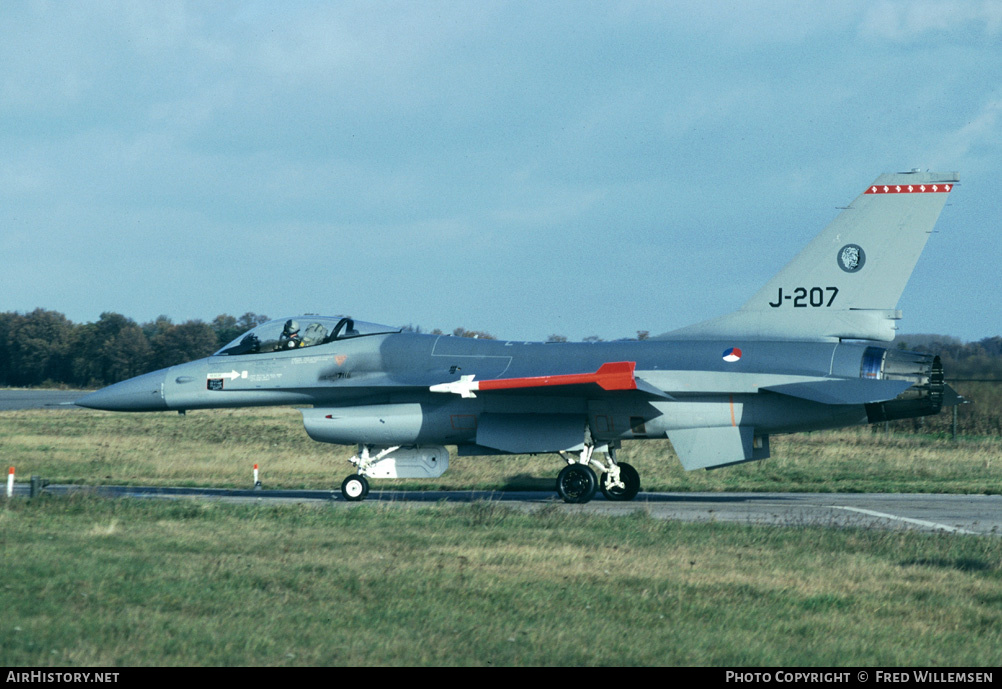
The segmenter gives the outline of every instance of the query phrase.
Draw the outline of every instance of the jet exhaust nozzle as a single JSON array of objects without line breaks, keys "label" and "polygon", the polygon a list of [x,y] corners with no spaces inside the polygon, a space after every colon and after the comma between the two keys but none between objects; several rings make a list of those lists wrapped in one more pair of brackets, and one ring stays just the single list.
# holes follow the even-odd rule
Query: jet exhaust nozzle
[{"label": "jet exhaust nozzle", "polygon": [[864,352],[860,377],[869,379],[900,380],[910,381],[913,385],[891,401],[865,404],[869,423],[874,423],[939,414],[943,405],[946,388],[943,369],[939,356],[902,350],[889,350],[877,347],[868,347]]}]

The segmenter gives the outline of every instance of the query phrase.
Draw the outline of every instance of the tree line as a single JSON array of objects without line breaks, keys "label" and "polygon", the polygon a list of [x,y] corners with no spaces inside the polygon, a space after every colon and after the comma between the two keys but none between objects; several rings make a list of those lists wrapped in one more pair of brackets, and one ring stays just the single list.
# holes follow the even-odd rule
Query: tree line
[{"label": "tree line", "polygon": [[42,309],[23,314],[12,312],[0,313],[0,385],[19,387],[62,385],[77,387],[100,387],[151,371],[210,355],[242,333],[268,320],[266,316],[248,313],[238,318],[225,314],[218,316],[209,324],[197,319],[175,324],[165,315],[142,325],[121,314],[106,312],[94,323],[74,324],[61,313]]},{"label": "tree line", "polygon": [[1002,336],[987,337],[975,342],[965,343],[954,337],[939,335],[902,335],[899,341],[894,345],[898,348],[940,355],[947,380],[965,380],[969,381],[1002,380]]}]

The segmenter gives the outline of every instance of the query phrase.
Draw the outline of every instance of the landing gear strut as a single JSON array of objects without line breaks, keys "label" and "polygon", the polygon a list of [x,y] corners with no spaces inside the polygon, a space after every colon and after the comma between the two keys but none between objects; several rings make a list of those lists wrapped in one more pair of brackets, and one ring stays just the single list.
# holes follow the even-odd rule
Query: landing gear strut
[{"label": "landing gear strut", "polygon": [[341,485],[341,493],[346,501],[360,501],[365,499],[369,492],[369,484],[366,476],[370,474],[372,466],[399,448],[399,446],[383,449],[374,457],[370,455],[370,447],[360,444],[356,455],[352,457],[349,461],[357,466],[357,473],[352,474],[345,478]]},{"label": "landing gear strut", "polygon": [[[629,501],[634,499],[640,490],[640,481],[639,474],[633,466],[625,462],[611,465],[616,468],[603,473],[600,482],[600,488],[606,499],[614,501]],[[619,473],[618,479],[614,479],[613,473]]]}]

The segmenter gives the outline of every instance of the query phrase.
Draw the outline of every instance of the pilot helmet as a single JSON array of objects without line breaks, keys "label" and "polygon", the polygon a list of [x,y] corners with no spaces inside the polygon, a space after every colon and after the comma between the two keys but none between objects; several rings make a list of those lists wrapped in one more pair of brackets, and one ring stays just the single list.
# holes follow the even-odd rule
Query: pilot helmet
[{"label": "pilot helmet", "polygon": [[299,325],[297,321],[293,320],[288,320],[285,324],[283,332],[283,335],[287,336],[291,336],[296,334],[299,330]]}]

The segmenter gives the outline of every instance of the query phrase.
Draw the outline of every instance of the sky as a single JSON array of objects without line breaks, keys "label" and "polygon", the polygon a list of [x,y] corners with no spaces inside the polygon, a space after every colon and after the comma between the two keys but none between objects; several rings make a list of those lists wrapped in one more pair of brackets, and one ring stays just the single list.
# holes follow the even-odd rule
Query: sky
[{"label": "sky", "polygon": [[504,339],[619,338],[671,330],[737,309],[880,174],[917,168],[961,174],[900,303],[902,333],[941,333],[970,341],[1002,333],[1002,220],[1002,77],[1002,1],[722,2],[458,2],[39,2],[11,0],[0,9],[0,311],[54,310],[81,324],[115,311],[142,323],[164,314],[176,322],[252,312],[275,318],[304,313],[343,315],[383,324],[486,331]]}]

